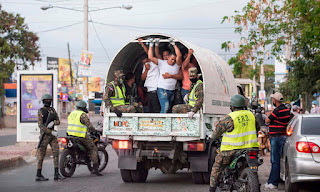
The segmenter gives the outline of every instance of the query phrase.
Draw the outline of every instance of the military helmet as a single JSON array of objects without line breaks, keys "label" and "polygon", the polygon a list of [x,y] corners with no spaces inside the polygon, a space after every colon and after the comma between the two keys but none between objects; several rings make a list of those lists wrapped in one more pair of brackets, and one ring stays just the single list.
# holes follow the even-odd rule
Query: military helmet
[{"label": "military helmet", "polygon": [[242,107],[245,107],[246,105],[245,99],[242,95],[238,94],[234,95],[231,99],[231,106],[236,107],[240,107],[238,108]]},{"label": "military helmet", "polygon": [[41,99],[42,101],[45,100],[52,100],[52,96],[49,94],[44,94]]},{"label": "military helmet", "polygon": [[76,107],[82,108],[86,108],[87,107],[87,103],[81,100],[77,102]]}]

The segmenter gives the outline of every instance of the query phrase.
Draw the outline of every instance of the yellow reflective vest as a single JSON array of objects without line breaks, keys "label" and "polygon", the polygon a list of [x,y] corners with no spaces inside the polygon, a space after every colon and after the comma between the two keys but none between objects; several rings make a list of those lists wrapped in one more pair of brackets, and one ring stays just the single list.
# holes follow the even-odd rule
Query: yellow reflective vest
[{"label": "yellow reflective vest", "polygon": [[192,105],[190,106],[194,107],[197,100],[198,99],[195,95],[195,91],[197,87],[199,84],[203,84],[204,83],[200,80],[198,80],[196,84],[197,85],[194,85],[192,90],[191,91],[189,95],[188,105]]},{"label": "yellow reflective vest", "polygon": [[125,94],[126,90],[124,85],[122,85],[122,89],[121,91],[120,87],[115,85],[114,81],[112,81],[111,84],[113,85],[115,92],[115,96],[114,96],[110,98],[112,103],[114,107],[121,105],[125,105],[125,98],[126,98]]},{"label": "yellow reflective vest", "polygon": [[242,149],[249,148],[258,147],[260,146],[257,139],[257,135],[255,123],[255,118],[253,114],[249,111],[245,110],[240,110],[242,111],[236,111],[228,114],[232,119],[234,124],[234,128],[233,131],[229,132],[225,132],[223,135],[221,146],[221,151],[226,151],[238,149]]},{"label": "yellow reflective vest", "polygon": [[80,120],[81,115],[85,113],[85,112],[78,110],[74,110],[76,111],[71,112],[69,116],[68,117],[68,125],[67,132],[69,136],[73,136],[80,137],[84,138],[86,136],[87,130],[87,126],[81,123]]}]

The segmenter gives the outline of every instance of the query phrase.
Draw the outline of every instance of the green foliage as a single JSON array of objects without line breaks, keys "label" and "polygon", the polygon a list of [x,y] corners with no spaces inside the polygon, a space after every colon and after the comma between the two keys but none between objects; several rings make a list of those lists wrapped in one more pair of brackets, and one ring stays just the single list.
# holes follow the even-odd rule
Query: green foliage
[{"label": "green foliage", "polygon": [[23,65],[24,69],[27,69],[29,65],[33,66],[36,61],[40,61],[40,55],[39,46],[37,45],[38,37],[33,33],[28,30],[28,26],[24,23],[24,19],[18,14],[9,13],[3,10],[0,4],[0,66],[0,96],[4,94],[4,82],[11,76],[14,71],[15,65],[19,64]]}]

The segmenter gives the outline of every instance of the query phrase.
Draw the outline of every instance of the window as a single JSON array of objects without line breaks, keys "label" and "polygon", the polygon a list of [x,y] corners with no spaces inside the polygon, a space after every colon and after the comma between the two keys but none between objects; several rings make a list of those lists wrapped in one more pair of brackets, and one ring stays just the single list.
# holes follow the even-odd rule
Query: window
[{"label": "window", "polygon": [[303,118],[302,124],[302,128],[301,133],[304,135],[320,135],[320,130],[319,126],[320,122],[320,118],[318,117],[306,117],[308,118]]},{"label": "window", "polygon": [[288,136],[292,135],[295,125],[298,125],[297,121],[298,123],[298,118],[294,117],[289,123],[287,127],[287,134]]}]

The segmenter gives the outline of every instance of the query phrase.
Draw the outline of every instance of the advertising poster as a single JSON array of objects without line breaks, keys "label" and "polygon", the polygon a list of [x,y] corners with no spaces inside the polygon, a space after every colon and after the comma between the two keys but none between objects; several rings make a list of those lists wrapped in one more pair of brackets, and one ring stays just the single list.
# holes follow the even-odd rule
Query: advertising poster
[{"label": "advertising poster", "polygon": [[48,94],[53,95],[53,75],[51,74],[42,74],[37,75],[27,74],[21,74],[20,85],[20,122],[37,122],[37,115],[38,111],[43,105],[41,99],[41,98],[44,94]]},{"label": "advertising poster", "polygon": [[101,90],[101,81],[100,77],[89,77],[89,81],[88,88],[90,92],[100,92]]},{"label": "advertising poster", "polygon": [[47,70],[58,70],[59,66],[59,58],[51,57],[47,57]]},{"label": "advertising poster", "polygon": [[[71,82],[70,75],[70,70],[69,59],[63,58],[59,58],[59,81],[64,82]],[[71,64],[73,61],[74,60],[71,60]]]},{"label": "advertising poster", "polygon": [[87,67],[85,68],[90,68],[92,63],[93,53],[91,52],[85,51],[83,50],[81,55],[80,62],[80,66]]},{"label": "advertising poster", "polygon": [[5,102],[5,115],[7,116],[16,115],[17,113],[17,103],[15,102]]}]

